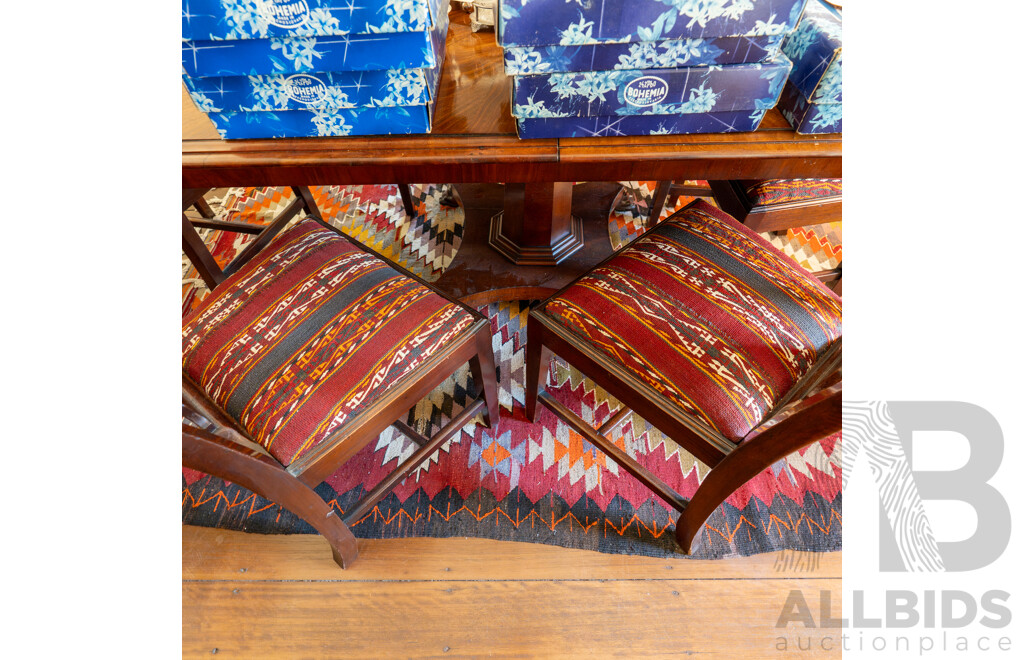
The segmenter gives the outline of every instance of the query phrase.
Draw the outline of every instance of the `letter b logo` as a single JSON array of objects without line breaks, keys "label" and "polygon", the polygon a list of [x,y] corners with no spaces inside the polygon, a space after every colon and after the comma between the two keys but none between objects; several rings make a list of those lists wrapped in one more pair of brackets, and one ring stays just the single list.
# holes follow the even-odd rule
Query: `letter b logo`
[{"label": "letter b logo", "polygon": [[[989,565],[1003,553],[1009,542],[1011,522],[1009,507],[999,492],[987,483],[999,468],[1004,448],[1002,431],[994,417],[980,406],[962,402],[903,402],[844,402],[843,480],[845,485],[858,453],[863,449],[879,489],[880,499],[880,570],[885,571],[969,571]],[[916,431],[948,431],[957,433],[967,440],[970,450],[968,462],[956,471],[912,471],[912,434]],[[965,502],[975,509],[978,522],[976,531],[969,539],[953,542],[937,542],[923,505],[924,500],[953,500]]]}]

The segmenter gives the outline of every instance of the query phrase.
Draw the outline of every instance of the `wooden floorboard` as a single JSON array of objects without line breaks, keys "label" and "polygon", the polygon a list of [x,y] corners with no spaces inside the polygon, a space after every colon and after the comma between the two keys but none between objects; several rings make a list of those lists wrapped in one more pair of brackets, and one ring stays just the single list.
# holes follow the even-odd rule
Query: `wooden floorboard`
[{"label": "wooden floorboard", "polygon": [[473,539],[418,539],[359,541],[360,559],[345,572],[334,564],[324,539],[311,535],[260,535],[182,526],[183,657],[356,657],[649,657],[768,658],[781,656],[776,647],[784,638],[792,651],[811,642],[811,651],[800,650],[802,658],[839,657],[839,630],[805,631],[801,624],[775,627],[790,590],[801,590],[811,611],[817,616],[821,591],[831,592],[834,618],[840,615],[841,553],[776,553],[714,561],[613,555],[541,545]]}]

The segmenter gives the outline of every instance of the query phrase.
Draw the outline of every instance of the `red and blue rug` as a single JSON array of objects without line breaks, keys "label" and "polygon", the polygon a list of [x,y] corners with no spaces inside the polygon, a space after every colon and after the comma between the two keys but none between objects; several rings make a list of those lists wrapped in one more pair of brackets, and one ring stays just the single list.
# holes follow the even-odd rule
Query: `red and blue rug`
[{"label": "red and blue rug", "polygon": [[[501,423],[497,433],[472,423],[451,439],[351,529],[359,538],[440,537],[475,537],[542,543],[607,552],[659,556],[681,556],[673,537],[674,512],[594,447],[543,408],[536,424],[526,421],[524,407],[525,356],[527,301],[487,305],[498,368]],[[824,551],[841,549],[841,438],[837,434],[782,460],[734,493],[709,519],[691,557],[708,559],[786,549]],[[427,279],[437,279],[457,251],[462,231],[463,212],[438,203],[444,191],[436,185],[413,186],[417,217],[408,219],[395,186],[328,187],[312,189],[324,218]],[[316,533],[308,524],[279,506],[236,485],[187,469],[183,470],[182,521],[187,524],[264,533]],[[692,495],[708,469],[634,413],[629,414],[610,432],[616,444],[686,496]],[[414,451],[417,445],[391,428],[317,488],[320,495],[342,513]],[[596,427],[613,414],[619,403],[572,367],[555,359],[548,376],[548,390]],[[408,412],[407,423],[429,436],[465,407],[472,389],[470,370],[465,367]],[[219,217],[264,224],[291,199],[288,189],[233,189],[208,198]],[[838,254],[836,228],[824,228],[824,232],[770,237],[801,260],[817,266]],[[203,234],[219,262],[227,263],[250,237],[208,230]],[[608,231],[614,245],[643,231],[638,214],[627,212],[612,217]],[[183,258],[183,312],[206,293],[190,265]],[[654,182],[626,182],[648,204]]]}]

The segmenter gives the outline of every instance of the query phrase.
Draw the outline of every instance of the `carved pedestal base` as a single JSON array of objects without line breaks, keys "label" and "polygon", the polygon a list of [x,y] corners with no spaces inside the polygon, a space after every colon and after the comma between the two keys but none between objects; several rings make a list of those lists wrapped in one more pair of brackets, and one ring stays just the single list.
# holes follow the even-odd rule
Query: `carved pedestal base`
[{"label": "carved pedestal base", "polygon": [[564,236],[553,244],[540,246],[521,246],[502,233],[502,222],[504,211],[493,216],[490,222],[489,245],[514,264],[528,266],[534,265],[543,266],[554,266],[584,247],[583,224],[582,219],[578,216],[571,216],[570,225],[570,233]]}]

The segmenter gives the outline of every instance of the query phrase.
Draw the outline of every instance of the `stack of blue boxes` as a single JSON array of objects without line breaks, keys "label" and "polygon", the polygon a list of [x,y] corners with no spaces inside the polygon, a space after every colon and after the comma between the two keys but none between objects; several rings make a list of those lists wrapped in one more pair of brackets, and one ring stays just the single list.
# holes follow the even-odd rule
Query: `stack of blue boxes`
[{"label": "stack of blue boxes", "polygon": [[182,0],[182,64],[185,84],[198,108],[206,112],[223,138],[251,138],[362,135],[429,132],[441,73],[448,22],[448,0]]},{"label": "stack of blue boxes", "polygon": [[758,127],[766,111],[776,105],[793,63],[780,51],[784,38],[794,29],[807,0],[507,0],[499,0],[498,43],[504,48],[505,72],[513,77],[513,112],[521,138],[536,138],[752,131]]},{"label": "stack of blue boxes", "polygon": [[782,50],[794,63],[792,72],[782,94],[779,104],[780,111],[798,133],[842,133],[842,20],[840,12],[816,0],[810,0],[797,28],[787,37]]}]

